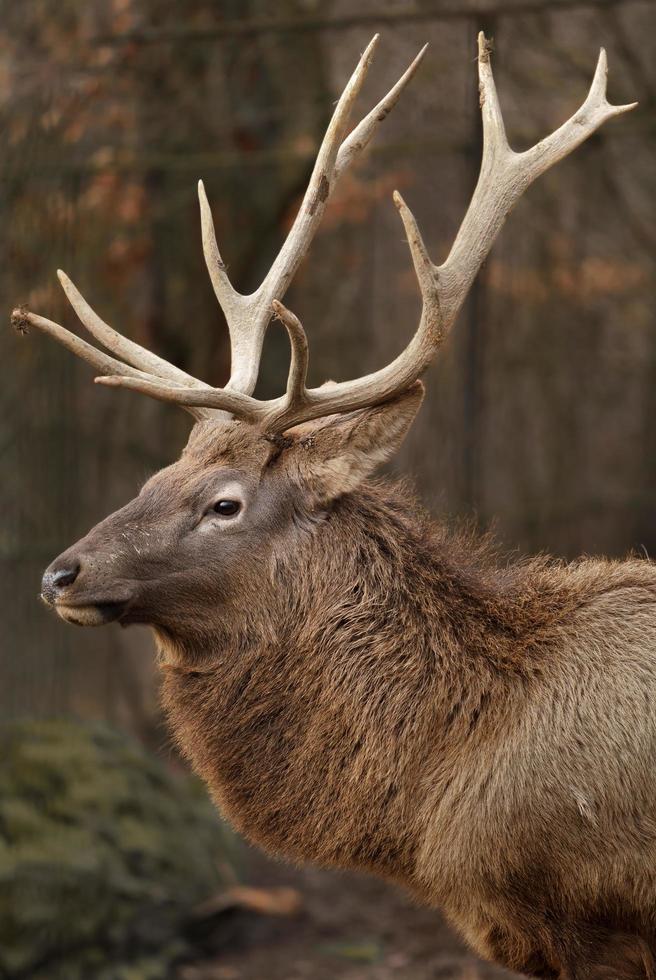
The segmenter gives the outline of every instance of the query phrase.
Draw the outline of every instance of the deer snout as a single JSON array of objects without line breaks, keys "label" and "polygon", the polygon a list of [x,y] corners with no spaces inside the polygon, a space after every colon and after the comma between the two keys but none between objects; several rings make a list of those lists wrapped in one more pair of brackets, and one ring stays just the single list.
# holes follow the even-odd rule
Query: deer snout
[{"label": "deer snout", "polygon": [[41,595],[44,600],[51,604],[55,603],[69,586],[73,584],[79,575],[81,568],[80,561],[64,555],[55,560],[46,570],[42,580]]},{"label": "deer snout", "polygon": [[125,616],[132,597],[129,590],[119,582],[98,573],[98,562],[91,551],[81,548],[79,542],[52,562],[43,575],[41,591],[41,599],[52,607],[64,622],[80,626],[98,626],[121,619]]}]

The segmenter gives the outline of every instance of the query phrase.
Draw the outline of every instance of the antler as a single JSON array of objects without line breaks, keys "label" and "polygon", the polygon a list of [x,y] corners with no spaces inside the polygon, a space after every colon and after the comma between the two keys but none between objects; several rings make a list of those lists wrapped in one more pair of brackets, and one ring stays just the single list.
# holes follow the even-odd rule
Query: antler
[{"label": "antler", "polygon": [[[121,360],[103,354],[54,322],[23,309],[13,310],[12,323],[23,332],[28,324],[49,334],[102,372],[101,383],[134,380],[143,382],[143,391],[161,398],[162,381],[168,391],[188,390],[213,392],[212,404],[205,407],[183,399],[177,402],[198,418],[214,417],[225,412],[241,418],[250,417],[249,405],[242,396],[250,396],[256,384],[264,336],[273,312],[273,302],[283,296],[312,240],[337,180],[369,143],[378,125],[395,105],[401,93],[419,66],[427,47],[423,48],[396,84],[344,139],[351,110],[368,72],[380,36],[375,35],[363,54],[338,102],[321,145],[303,202],[278,256],[260,287],[251,295],[242,295],[232,287],[218,249],[211,213],[202,181],[199,188],[203,250],[214,291],[226,317],[230,334],[232,363],[230,379],[225,389],[214,389],[121,335],[102,320],[88,304],[68,277],[59,270],[58,275],[66,295],[82,323],[97,340]],[[216,401],[219,390],[223,395]]]},{"label": "antler", "polygon": [[[404,351],[383,369],[354,380],[313,389],[306,388],[308,352],[306,336],[298,318],[281,304],[281,297],[310,242],[337,176],[370,138],[377,121],[391,107],[416,68],[425,48],[392,90],[342,143],[348,112],[368,66],[374,39],[362,58],[337,107],[318,156],[306,196],[285,244],[260,288],[250,296],[239,295],[230,284],[216,245],[211,217],[201,184],[200,192],[205,256],[215,291],[228,320],[233,352],[233,372],[226,388],[210,388],[166,364],[138,347],[122,339],[121,357],[140,371],[118,371],[114,360],[109,375],[96,379],[101,383],[126,387],[198,412],[221,410],[276,433],[306,420],[383,403],[410,387],[428,366],[455,319],[470,286],[513,205],[536,178],[590,136],[605,121],[637,105],[611,106],[606,99],[607,65],[605,51],[601,50],[591,88],[582,106],[560,128],[528,150],[517,154],[508,144],[490,63],[490,45],[481,32],[478,38],[478,69],[483,128],[483,154],[479,179],[469,207],[446,261],[439,267],[432,264],[414,217],[397,191],[393,196],[405,228],[423,303],[418,330]],[[286,394],[279,398],[263,401],[252,398],[264,333],[273,309],[289,333],[291,360]],[[87,309],[83,321],[104,344],[118,353],[112,329],[98,320],[89,326]]]}]

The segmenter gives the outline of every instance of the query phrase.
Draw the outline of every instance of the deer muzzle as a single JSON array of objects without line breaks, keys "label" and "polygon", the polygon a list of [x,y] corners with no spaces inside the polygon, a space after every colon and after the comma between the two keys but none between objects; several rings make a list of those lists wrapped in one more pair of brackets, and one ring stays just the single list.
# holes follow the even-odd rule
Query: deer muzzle
[{"label": "deer muzzle", "polygon": [[101,594],[95,595],[86,580],[85,572],[87,564],[83,556],[77,557],[68,551],[56,559],[46,570],[43,576],[41,590],[41,599],[54,609],[59,617],[69,623],[82,626],[98,626],[121,619],[127,610],[129,603],[127,596],[111,597]]}]

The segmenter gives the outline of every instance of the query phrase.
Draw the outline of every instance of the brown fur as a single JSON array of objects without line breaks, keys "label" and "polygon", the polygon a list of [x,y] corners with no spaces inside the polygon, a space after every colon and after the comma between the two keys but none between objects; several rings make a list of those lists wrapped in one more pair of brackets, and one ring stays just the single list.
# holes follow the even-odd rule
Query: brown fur
[{"label": "brown fur", "polygon": [[[399,444],[420,403],[417,391],[394,404],[307,426],[274,443],[244,425],[198,425],[180,462],[152,479],[138,498],[58,559],[57,567],[79,557],[83,568],[67,602],[130,595],[123,621],[150,621],[157,636],[166,711],[180,745],[228,818],[251,840],[292,860],[363,869],[397,881],[443,911],[481,955],[533,976],[591,980],[656,977],[656,572],[649,561],[583,561],[570,565],[540,559],[507,565],[468,534],[450,533],[423,513],[403,484],[365,482],[372,468]],[[213,531],[197,517],[210,488],[227,472],[248,488],[248,524]]]}]

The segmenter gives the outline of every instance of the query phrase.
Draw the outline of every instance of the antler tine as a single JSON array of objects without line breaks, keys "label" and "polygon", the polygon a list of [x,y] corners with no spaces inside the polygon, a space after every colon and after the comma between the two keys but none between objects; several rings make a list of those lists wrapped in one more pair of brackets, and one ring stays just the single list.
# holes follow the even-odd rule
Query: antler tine
[{"label": "antler tine", "polygon": [[[52,337],[76,355],[89,363],[97,370],[108,376],[126,376],[136,381],[149,381],[149,375],[102,352],[55,322],[21,308],[17,308],[12,311],[11,320],[12,324],[17,331],[23,333],[31,326]],[[182,406],[197,419],[209,417],[206,410],[186,404]],[[178,382],[169,382],[174,385]]]},{"label": "antler tine", "polygon": [[[198,192],[200,209],[202,246],[206,265],[216,297],[223,311],[230,331],[230,325],[235,322],[243,306],[244,297],[233,288],[229,279],[225,265],[219,252],[211,210],[207,197],[203,181],[198,180]],[[233,337],[231,332],[231,347],[233,342]]]},{"label": "antler tine", "polygon": [[276,316],[280,319],[287,331],[291,349],[290,365],[286,393],[288,407],[299,407],[305,400],[309,354],[307,337],[299,319],[279,301],[274,300],[272,305]]},{"label": "antler tine", "polygon": [[363,54],[336,107],[320,148],[305,196],[288,236],[270,270],[257,293],[259,302],[268,314],[273,300],[282,297],[308,248],[322,217],[327,202],[334,189],[337,179],[369,143],[377,127],[397,102],[401,93],[415,73],[424,56],[427,44],[422,49],[397,83],[358,125],[346,140],[342,142],[353,105],[372,62],[379,35],[375,35]]},{"label": "antler tine", "polygon": [[[288,330],[292,347],[292,363],[286,396],[263,403],[250,398],[244,407],[251,421],[258,421],[269,431],[278,432],[309,419],[382,403],[409,388],[427,367],[452,324],[472,282],[513,205],[536,178],[581,143],[607,119],[633,108],[635,104],[612,107],[606,100],[606,58],[602,49],[589,94],[577,112],[559,129],[527,151],[515,153],[508,144],[490,62],[490,44],[481,32],[478,38],[478,64],[484,140],[480,174],[472,199],[446,261],[439,267],[432,265],[414,217],[397,192],[394,199],[403,221],[423,301],[422,314],[417,331],[404,351],[386,367],[359,379],[310,390],[305,387],[307,348],[305,335],[298,319],[277,301],[274,308]],[[191,405],[225,407],[226,391],[176,390],[174,400],[188,399]],[[111,382],[133,388],[143,384],[139,379],[115,379]],[[161,397],[168,397],[161,386]]]},{"label": "antler tine", "polygon": [[601,48],[592,84],[587,97],[579,110],[557,130],[530,149],[517,155],[526,169],[530,171],[530,182],[570,152],[608,119],[629,111],[637,106],[638,102],[617,106],[612,105],[607,101],[606,94],[608,69],[606,50]]},{"label": "antler tine", "polygon": [[[15,309],[12,313],[12,323],[19,332],[25,332],[28,326],[32,326],[56,340],[75,354],[88,362],[104,376],[129,379],[137,383],[147,384],[152,378],[165,380],[172,390],[179,389],[182,385],[186,389],[210,388],[207,385],[115,331],[97,315],[64,272],[58,269],[58,277],[68,299],[80,320],[90,333],[109,350],[118,355],[119,360],[104,353],[53,321],[22,308]],[[216,416],[216,412],[181,402],[184,408],[197,420]]]},{"label": "antler tine", "polygon": [[12,311],[11,319],[13,327],[20,333],[24,333],[31,326],[52,337],[79,357],[87,361],[96,369],[108,375],[123,374],[128,374],[132,377],[148,377],[144,373],[115,359],[99,350],[55,322],[19,307]]},{"label": "antler tine", "polygon": [[340,146],[335,165],[334,175],[335,182],[352,162],[367,146],[371,140],[378,126],[395,106],[402,92],[416,72],[428,49],[428,42],[420,50],[405,72],[393,87],[361,121],[352,131]]},{"label": "antler tine", "polygon": [[228,388],[251,395],[256,383],[264,335],[270,320],[273,301],[282,298],[311,242],[338,178],[369,143],[377,127],[397,102],[401,93],[416,71],[425,53],[425,46],[395,85],[355,128],[347,139],[344,135],[352,108],[369,69],[379,36],[375,35],[360,59],[338,102],[320,147],[305,195],[287,238],[264,280],[255,292],[246,296],[237,292],[231,284],[218,248],[211,212],[202,181],[199,185],[203,248],[206,262],[216,296],[225,314],[230,333],[233,365]]},{"label": "antler tine", "polygon": [[107,376],[103,375],[95,378],[96,383],[111,387],[121,387],[147,395],[157,400],[178,405],[184,408],[202,410],[201,418],[216,418],[217,413],[224,413],[244,421],[254,423],[260,421],[264,414],[262,407],[267,404],[242,393],[221,388],[182,388],[152,377],[139,377],[115,374]]},{"label": "antler tine", "polygon": [[96,339],[115,354],[124,362],[145,372],[178,384],[194,387],[207,387],[204,383],[190,375],[138,344],[121,335],[98,316],[63,270],[57,270],[57,274],[67,298],[81,322]]}]

